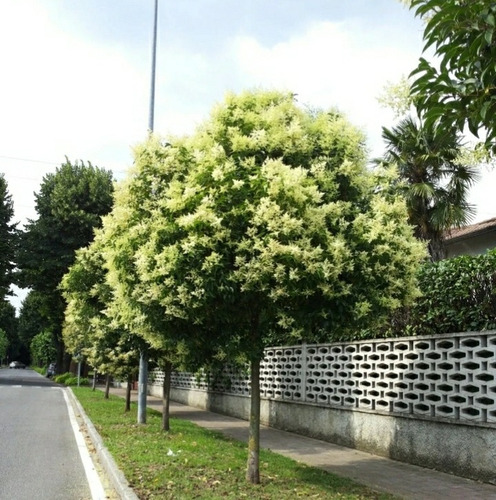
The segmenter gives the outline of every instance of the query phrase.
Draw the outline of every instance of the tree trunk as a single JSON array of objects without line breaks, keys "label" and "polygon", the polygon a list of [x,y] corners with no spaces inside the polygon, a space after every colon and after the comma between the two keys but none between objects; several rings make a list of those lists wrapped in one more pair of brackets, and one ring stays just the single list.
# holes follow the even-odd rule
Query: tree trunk
[{"label": "tree trunk", "polygon": [[445,244],[441,238],[437,237],[432,237],[429,242],[428,247],[432,262],[436,262],[445,259],[447,255]]},{"label": "tree trunk", "polygon": [[92,390],[93,391],[97,390],[96,389],[97,378],[98,374],[96,368],[93,373]]},{"label": "tree trunk", "polygon": [[172,362],[167,361],[165,365],[164,371],[163,392],[163,403],[162,426],[162,431],[169,431],[170,429],[170,392],[171,377],[172,367]]},{"label": "tree trunk", "polygon": [[64,350],[63,359],[62,373],[65,373],[70,372],[70,368],[72,359],[71,355],[67,353]]},{"label": "tree trunk", "polygon": [[248,456],[246,476],[246,480],[253,484],[260,484],[259,465],[260,435],[260,358],[251,361],[251,387],[250,410],[249,432],[248,451]]},{"label": "tree trunk", "polygon": [[105,399],[109,399],[110,386],[110,382],[111,378],[110,374],[107,373],[106,376],[105,394]]},{"label": "tree trunk", "polygon": [[131,392],[133,377],[130,373],[127,378],[126,395],[125,408],[125,412],[129,412],[131,408]]}]

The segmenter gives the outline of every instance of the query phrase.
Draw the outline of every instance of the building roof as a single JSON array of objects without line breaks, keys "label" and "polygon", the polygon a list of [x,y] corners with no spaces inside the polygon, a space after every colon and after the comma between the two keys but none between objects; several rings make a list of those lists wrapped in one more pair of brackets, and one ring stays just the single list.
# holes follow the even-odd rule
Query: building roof
[{"label": "building roof", "polygon": [[455,228],[450,230],[446,236],[446,241],[451,242],[455,240],[463,239],[484,233],[494,231],[496,231],[496,217],[477,223],[459,228]]}]

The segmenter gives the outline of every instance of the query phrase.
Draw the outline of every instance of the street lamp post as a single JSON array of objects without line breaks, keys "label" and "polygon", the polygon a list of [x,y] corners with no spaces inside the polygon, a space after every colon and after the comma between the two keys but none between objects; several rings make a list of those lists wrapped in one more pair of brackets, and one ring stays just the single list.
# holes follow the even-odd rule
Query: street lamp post
[{"label": "street lamp post", "polygon": [[155,0],[154,5],[154,24],[153,31],[152,54],[151,79],[150,97],[149,116],[149,122],[148,127],[150,132],[153,132],[154,128],[154,116],[155,94],[155,80],[156,58],[157,36],[158,5],[158,0]]},{"label": "street lamp post", "polygon": [[[143,347],[140,351],[138,390],[138,413],[137,418],[138,424],[146,424],[147,391],[148,371],[148,355],[146,347]],[[150,134],[154,131],[155,85],[156,54],[157,40],[158,1],[158,0],[154,0],[154,19],[153,30],[152,53],[151,78],[150,96],[148,129]]]}]

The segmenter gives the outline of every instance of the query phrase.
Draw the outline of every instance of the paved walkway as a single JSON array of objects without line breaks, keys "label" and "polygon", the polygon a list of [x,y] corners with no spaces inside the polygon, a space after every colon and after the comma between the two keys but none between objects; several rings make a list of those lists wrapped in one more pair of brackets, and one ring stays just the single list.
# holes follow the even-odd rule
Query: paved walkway
[{"label": "paved walkway", "polygon": [[[261,446],[298,461],[354,480],[376,490],[394,494],[404,499],[427,500],[496,500],[496,486],[480,483],[455,476],[384,458],[326,442],[263,426],[261,430]],[[248,422],[246,421],[172,402],[170,408],[170,417],[186,419],[202,427],[217,431],[238,440],[247,441],[248,435]],[[147,406],[162,411],[162,400],[148,395]],[[124,397],[125,389],[112,388],[111,393]],[[136,402],[137,392],[133,391],[132,398]]]}]

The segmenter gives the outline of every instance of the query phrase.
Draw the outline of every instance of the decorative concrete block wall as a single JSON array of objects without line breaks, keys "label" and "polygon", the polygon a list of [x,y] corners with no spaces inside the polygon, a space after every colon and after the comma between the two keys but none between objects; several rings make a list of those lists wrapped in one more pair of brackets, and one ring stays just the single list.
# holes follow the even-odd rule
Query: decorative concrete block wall
[{"label": "decorative concrete block wall", "polygon": [[[261,420],[264,424],[410,463],[496,484],[496,331],[435,336],[267,348],[261,368]],[[227,367],[217,376],[202,376],[175,372],[172,377],[171,398],[179,402],[248,420],[250,387],[248,369],[235,369]],[[155,372],[151,392],[160,395],[163,376],[162,372]]]},{"label": "decorative concrete block wall", "polygon": [[[375,411],[460,422],[496,425],[496,331],[478,333],[464,333],[430,337],[420,337],[313,345],[267,348],[261,367],[261,396],[270,400],[312,404],[346,409]],[[250,396],[249,371],[241,372],[227,367],[223,373],[207,382],[208,378],[186,373],[173,373],[172,387],[217,392],[241,396]],[[162,384],[163,376],[159,371],[155,377],[155,384]]]}]

